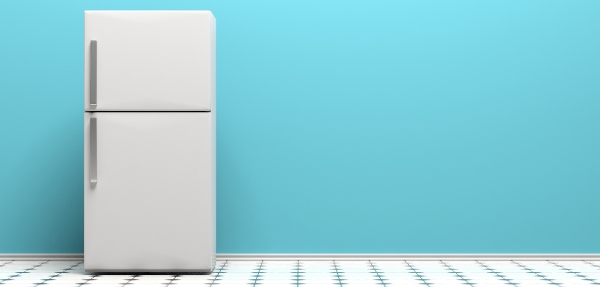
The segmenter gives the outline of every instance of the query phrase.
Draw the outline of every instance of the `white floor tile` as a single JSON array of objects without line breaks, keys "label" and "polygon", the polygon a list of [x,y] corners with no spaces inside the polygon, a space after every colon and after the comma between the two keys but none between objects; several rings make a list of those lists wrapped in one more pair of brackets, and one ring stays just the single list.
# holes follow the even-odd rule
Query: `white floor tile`
[{"label": "white floor tile", "polygon": [[3,282],[4,285],[11,284],[39,284],[44,282],[46,280],[34,279],[24,279],[14,278],[16,279],[7,280]]},{"label": "white floor tile", "polygon": [[[211,286],[210,283],[171,283],[173,284],[169,284],[168,287],[174,286],[191,287],[196,286],[200,287],[207,286]],[[211,285],[214,286],[220,286],[218,285]],[[253,285],[248,285],[251,286]]]},{"label": "white floor tile", "polygon": [[339,280],[329,279],[308,279],[306,280],[300,280],[299,282],[302,284],[308,285],[317,284],[339,284]]},{"label": "white floor tile", "polygon": [[343,286],[338,283],[305,283],[298,286],[317,287],[340,287]]},{"label": "white floor tile", "polygon": [[[170,283],[173,284],[202,284],[211,283],[215,280],[198,280],[191,279],[187,280],[174,280]],[[214,281],[217,282],[219,281]]]},{"label": "white floor tile", "polygon": [[[85,287],[90,286],[101,287],[123,287],[123,284],[109,283],[87,283],[80,286]],[[40,287],[42,286],[37,286]]]},{"label": "white floor tile", "polygon": [[[383,287],[385,285],[381,284],[371,284],[351,283],[345,283],[341,286],[346,287],[375,287],[379,286]],[[424,287],[426,286],[422,286],[420,287]]]},{"label": "white floor tile", "polygon": [[[424,279],[431,287],[464,287],[473,284],[477,287],[515,286],[508,283],[516,283],[520,287],[533,287],[550,286],[573,287],[599,286],[593,282],[600,282],[600,262],[595,266],[583,261],[519,261],[515,262],[505,261],[467,261],[407,261],[352,261],[219,261],[214,273],[209,275],[123,275],[98,275],[84,272],[82,261],[51,261],[41,264],[44,261],[20,261],[4,262],[0,261],[0,285],[17,286],[34,286],[43,282],[42,286],[96,286],[101,287],[124,286],[211,286],[235,287],[240,286],[275,286],[296,286],[299,281],[301,286],[314,287],[340,286],[340,278],[344,287],[384,286],[381,281],[385,281],[385,286],[425,287]],[[599,280],[592,281],[584,278]]]},{"label": "white floor tile", "polygon": [[72,283],[45,283],[42,285],[37,286],[40,287],[77,287],[81,285],[82,284]]}]

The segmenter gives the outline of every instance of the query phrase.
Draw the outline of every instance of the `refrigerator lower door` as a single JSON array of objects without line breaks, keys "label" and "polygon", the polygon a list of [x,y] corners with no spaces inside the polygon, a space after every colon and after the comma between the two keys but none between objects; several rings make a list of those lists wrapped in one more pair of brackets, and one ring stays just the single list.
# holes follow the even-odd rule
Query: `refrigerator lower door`
[{"label": "refrigerator lower door", "polygon": [[85,270],[93,272],[210,272],[215,266],[215,146],[214,119],[211,112],[85,112],[85,167],[84,171],[85,213]]}]

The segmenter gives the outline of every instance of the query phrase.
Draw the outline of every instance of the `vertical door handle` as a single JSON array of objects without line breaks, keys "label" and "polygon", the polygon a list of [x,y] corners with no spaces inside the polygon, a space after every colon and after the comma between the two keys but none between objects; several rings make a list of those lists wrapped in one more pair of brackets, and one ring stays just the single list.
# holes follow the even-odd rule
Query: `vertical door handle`
[{"label": "vertical door handle", "polygon": [[91,40],[90,47],[90,92],[89,90],[90,96],[90,105],[93,106],[97,105],[97,40]]},{"label": "vertical door handle", "polygon": [[90,183],[93,184],[97,183],[97,127],[97,118],[90,118],[90,172],[89,177],[90,175]]}]

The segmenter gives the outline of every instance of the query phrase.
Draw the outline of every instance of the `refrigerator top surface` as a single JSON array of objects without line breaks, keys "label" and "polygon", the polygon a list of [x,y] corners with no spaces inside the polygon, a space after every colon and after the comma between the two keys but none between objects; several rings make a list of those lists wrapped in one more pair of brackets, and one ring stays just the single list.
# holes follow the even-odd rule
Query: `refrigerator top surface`
[{"label": "refrigerator top surface", "polygon": [[84,13],[138,13],[207,13],[211,14],[213,13],[209,10],[85,10]]}]

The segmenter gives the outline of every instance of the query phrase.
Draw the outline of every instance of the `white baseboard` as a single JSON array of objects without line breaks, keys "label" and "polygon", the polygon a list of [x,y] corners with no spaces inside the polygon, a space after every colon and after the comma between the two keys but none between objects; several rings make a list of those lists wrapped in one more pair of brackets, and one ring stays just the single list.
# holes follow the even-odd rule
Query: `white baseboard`
[{"label": "white baseboard", "polygon": [[83,254],[47,254],[44,253],[40,254],[0,254],[0,260],[4,261],[6,260],[29,261],[46,261],[50,260],[57,261],[78,261],[83,260],[84,256]]},{"label": "white baseboard", "polygon": [[444,260],[539,260],[600,260],[600,254],[217,254],[217,260],[288,260],[337,260],[341,261],[364,260],[425,260],[431,261]]},{"label": "white baseboard", "polygon": [[[348,261],[355,260],[431,260],[429,261],[438,260],[600,260],[600,254],[217,254],[217,260],[247,261],[274,260],[280,261],[297,260],[323,261],[330,260]],[[0,254],[0,260],[20,260],[24,261],[29,260],[33,261],[58,260],[62,261],[83,260],[84,254]]]}]

